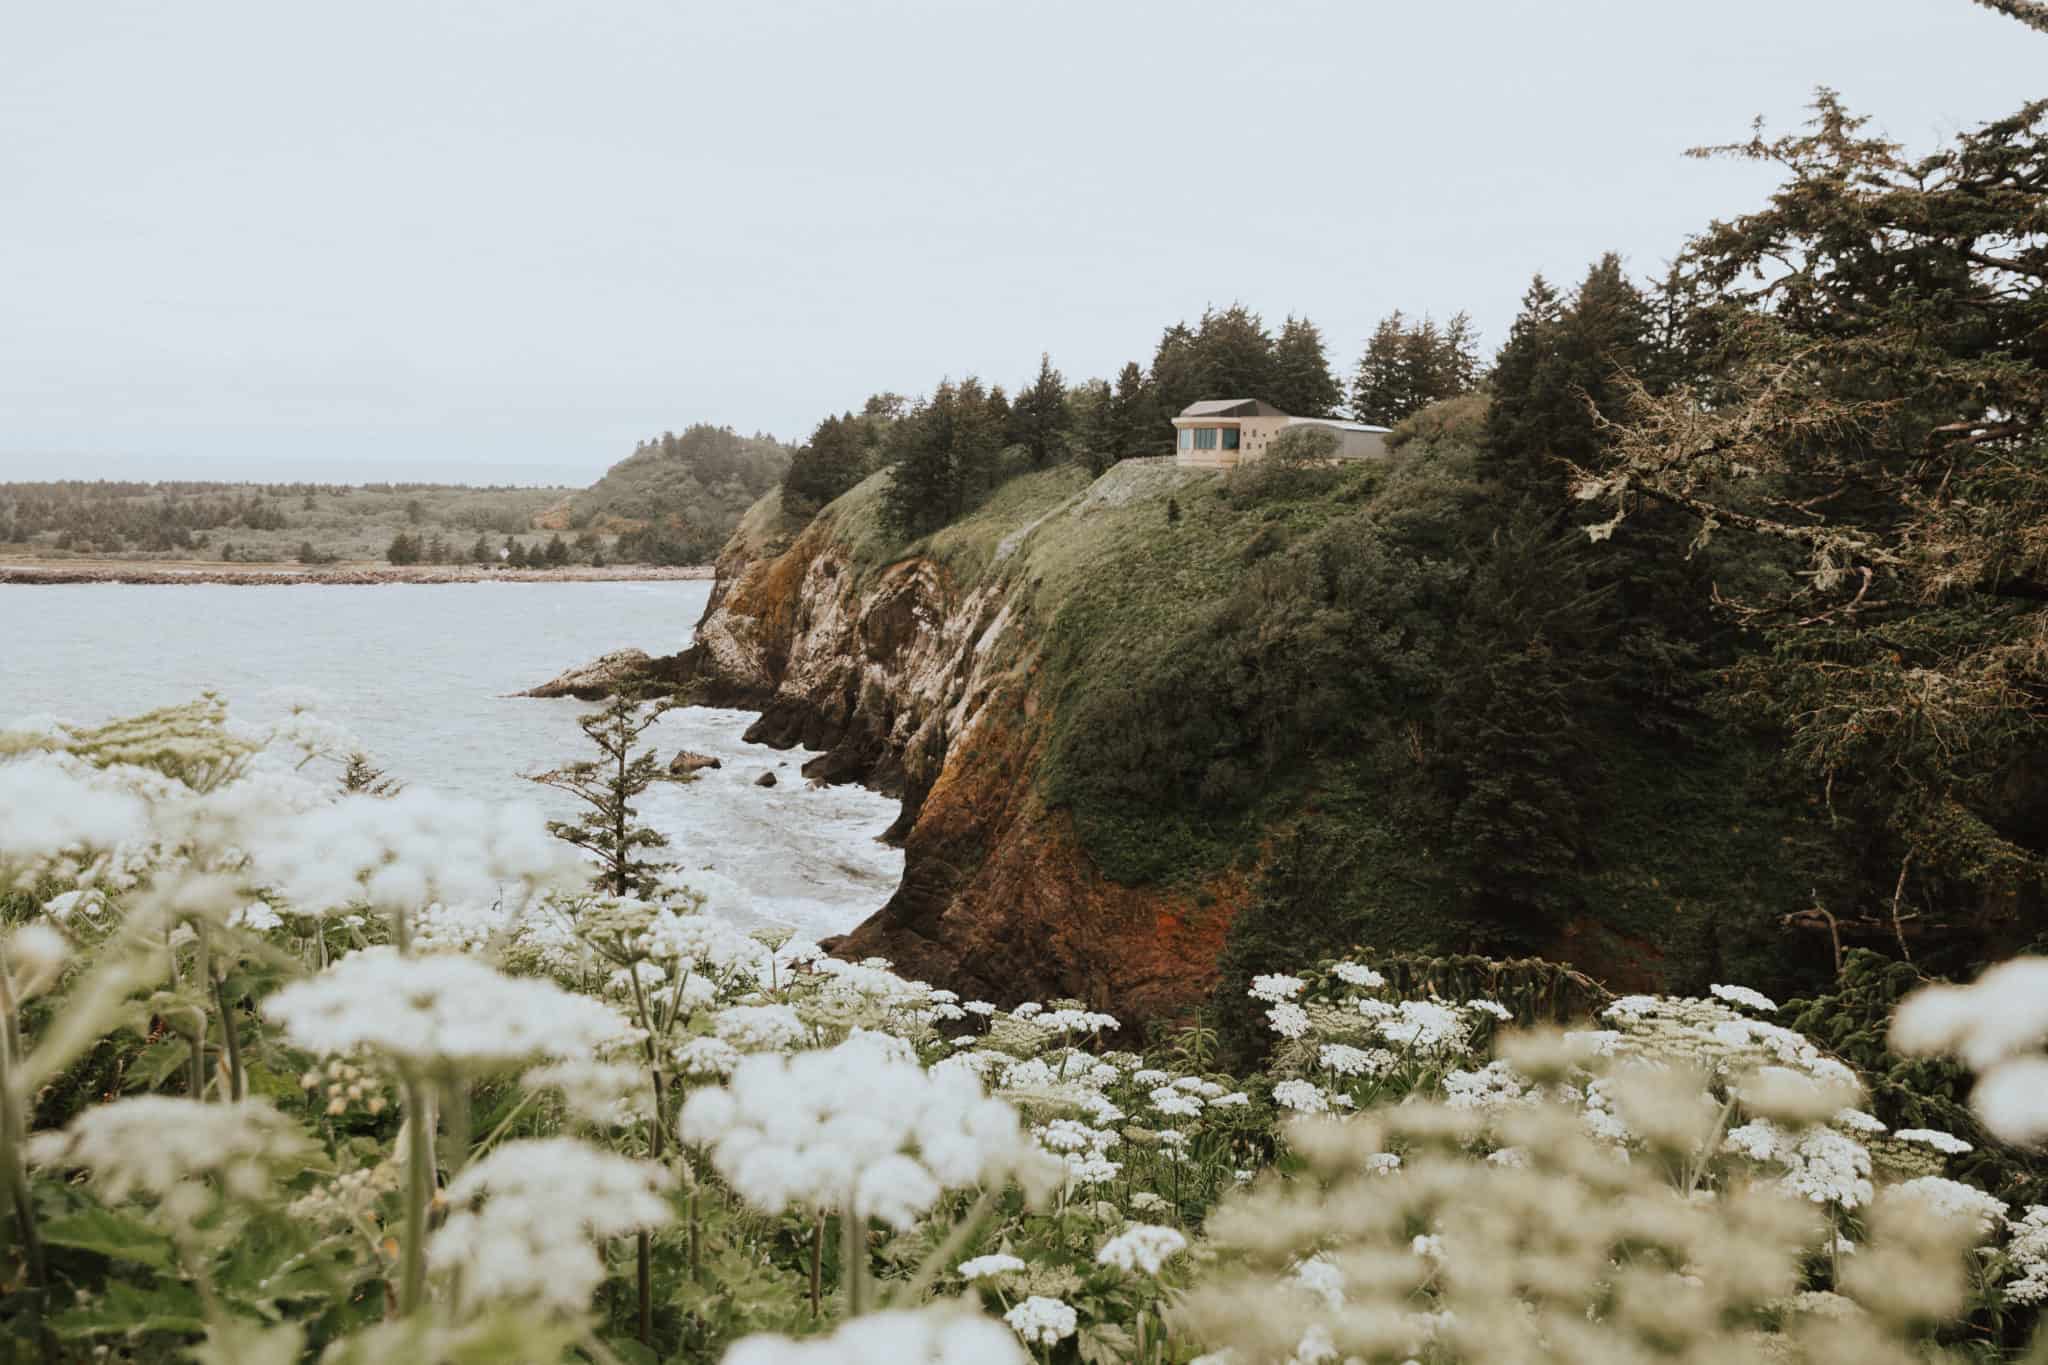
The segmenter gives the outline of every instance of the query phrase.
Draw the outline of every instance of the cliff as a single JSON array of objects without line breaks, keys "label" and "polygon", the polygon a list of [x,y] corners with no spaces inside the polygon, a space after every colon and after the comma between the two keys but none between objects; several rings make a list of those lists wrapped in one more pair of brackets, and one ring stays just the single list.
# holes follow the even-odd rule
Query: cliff
[{"label": "cliff", "polygon": [[879,474],[803,523],[784,517],[774,493],[749,512],[727,547],[693,648],[657,671],[689,683],[703,701],[760,710],[749,739],[821,750],[805,773],[901,796],[905,878],[888,903],[834,947],[845,956],[877,955],[972,998],[1079,998],[1134,1022],[1178,1016],[1246,977],[1359,945],[1384,952],[1538,954],[1577,965],[1616,989],[1703,989],[1709,977],[1787,986],[1813,964],[1811,942],[1788,953],[1779,919],[1842,883],[1842,864],[1805,807],[1762,784],[1768,753],[1728,732],[1692,739],[1678,769],[1663,735],[1628,698],[1557,702],[1564,627],[1502,624],[1496,599],[1532,592],[1531,570],[1502,559],[1493,499],[1451,458],[1427,453],[1368,469],[1252,481],[1129,461],[1095,480],[1068,466],[1016,478],[964,521],[908,546],[891,542],[877,521]]},{"label": "cliff", "polygon": [[1228,870],[1172,888],[1122,886],[1101,874],[1078,844],[1068,813],[1051,808],[1035,778],[1048,736],[1041,612],[1061,591],[1061,578],[1086,564],[1086,545],[1143,519],[1163,521],[1165,501],[1189,482],[1215,482],[1162,464],[1128,463],[1093,485],[1071,468],[1029,476],[1002,489],[989,507],[900,557],[892,557],[874,521],[875,479],[848,494],[799,530],[783,523],[773,494],[751,513],[728,547],[686,671],[706,700],[761,710],[749,740],[824,750],[804,771],[827,782],[861,781],[903,799],[903,813],[889,834],[906,848],[904,883],[884,907],[835,947],[846,956],[886,956],[914,975],[946,984],[972,998],[1083,998],[1137,1019],[1181,1012],[1213,990],[1225,932],[1245,890],[1242,874]]}]

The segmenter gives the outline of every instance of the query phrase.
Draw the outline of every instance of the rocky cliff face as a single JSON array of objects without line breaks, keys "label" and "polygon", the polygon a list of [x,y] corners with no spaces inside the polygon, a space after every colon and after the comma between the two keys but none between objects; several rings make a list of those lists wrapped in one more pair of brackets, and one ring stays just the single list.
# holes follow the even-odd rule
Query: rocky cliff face
[{"label": "rocky cliff face", "polygon": [[[761,710],[749,740],[823,750],[804,772],[829,782],[859,781],[903,798],[903,813],[888,836],[902,841],[906,855],[904,882],[887,904],[835,946],[844,956],[887,956],[903,971],[999,1003],[1074,996],[1131,1021],[1183,1012],[1212,990],[1225,931],[1246,890],[1238,877],[1173,890],[1117,886],[1094,870],[1064,813],[1046,808],[1033,783],[1047,722],[1028,538],[1054,518],[1086,517],[1100,484],[1015,527],[967,570],[929,553],[878,563],[836,507],[780,542],[761,517],[740,530],[720,563],[718,585],[680,670],[707,701]],[[1107,481],[1172,483],[1187,476],[1156,466],[1133,468]]]}]

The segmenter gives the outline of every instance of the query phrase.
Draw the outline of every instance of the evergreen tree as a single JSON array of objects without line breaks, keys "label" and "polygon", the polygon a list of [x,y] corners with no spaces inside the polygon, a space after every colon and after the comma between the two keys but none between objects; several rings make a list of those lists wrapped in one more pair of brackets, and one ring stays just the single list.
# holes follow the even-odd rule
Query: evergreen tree
[{"label": "evergreen tree", "polygon": [[[1203,397],[1203,379],[1198,371],[1194,333],[1183,323],[1176,323],[1165,330],[1157,347],[1149,373],[1154,395],[1163,416],[1169,419]],[[1161,437],[1161,443],[1170,451],[1172,438],[1170,432]]]},{"label": "evergreen tree", "polygon": [[307,540],[302,542],[298,549],[297,558],[299,563],[309,565],[321,563],[321,557],[315,549],[311,542]]},{"label": "evergreen tree", "polygon": [[495,561],[495,557],[485,535],[480,533],[471,548],[469,557],[475,564],[486,565]]},{"label": "evergreen tree", "polygon": [[1484,447],[1487,466],[1504,481],[1521,487],[1544,478],[1544,465],[1576,426],[1576,403],[1567,388],[1558,345],[1563,306],[1556,292],[1539,273],[1523,296],[1521,308],[1496,359],[1493,374],[1494,397],[1488,413]]},{"label": "evergreen tree", "polygon": [[1351,392],[1352,414],[1355,420],[1369,424],[1391,426],[1409,413],[1400,362],[1406,331],[1405,316],[1397,309],[1379,322],[1369,340],[1354,374]]},{"label": "evergreen tree", "polygon": [[551,538],[545,547],[544,556],[546,564],[550,567],[559,567],[566,564],[569,558],[568,546],[557,531]]},{"label": "evergreen tree", "polygon": [[1429,315],[1412,325],[1398,309],[1378,324],[1355,371],[1350,398],[1354,418],[1377,425],[1393,426],[1426,406],[1467,392],[1475,385],[1477,374],[1476,338],[1467,315],[1461,312],[1441,329]]},{"label": "evergreen tree", "polygon": [[375,765],[367,754],[355,750],[347,758],[339,785],[344,794],[358,794],[381,798],[395,797],[403,789],[401,783],[387,775],[385,771]]},{"label": "evergreen tree", "polygon": [[1068,445],[1091,474],[1099,475],[1119,458],[1116,453],[1117,433],[1114,392],[1104,380],[1092,379],[1076,387],[1067,397],[1071,421]]},{"label": "evergreen tree", "polygon": [[1240,304],[1234,304],[1226,310],[1205,312],[1194,338],[1194,368],[1200,382],[1201,398],[1252,398],[1274,403],[1277,375],[1273,344],[1259,316]]},{"label": "evergreen tree", "polygon": [[598,751],[598,758],[573,762],[529,779],[569,793],[589,809],[574,821],[548,821],[550,834],[588,852],[600,866],[599,882],[605,892],[617,896],[652,896],[657,873],[667,864],[643,857],[643,851],[668,846],[666,837],[639,822],[633,801],[663,776],[655,749],[634,750],[643,736],[673,704],[663,699],[644,704],[631,696],[618,695],[600,709],[580,716],[577,723]]},{"label": "evergreen tree", "polygon": [[1591,267],[1569,304],[1562,304],[1540,275],[1534,281],[1494,369],[1494,402],[1488,418],[1486,452],[1495,471],[1512,486],[1539,490],[1544,500],[1562,500],[1565,466],[1589,462],[1604,443],[1599,418],[1618,415],[1624,375],[1638,368],[1650,349],[1651,318],[1648,300],[1623,274],[1619,257],[1609,252]]},{"label": "evergreen tree", "polygon": [[1127,362],[1119,373],[1112,396],[1109,419],[1112,427],[1114,457],[1119,460],[1142,455],[1163,444],[1171,449],[1172,431],[1160,409],[1156,394],[1137,362]]},{"label": "evergreen tree", "polygon": [[818,424],[808,441],[795,452],[782,483],[785,509],[805,514],[837,498],[861,480],[865,472],[864,420],[848,413],[840,417],[827,417]]},{"label": "evergreen tree", "polygon": [[1072,422],[1064,379],[1050,364],[1049,354],[1042,353],[1040,369],[1034,381],[1020,392],[1008,415],[1012,440],[1028,449],[1034,466],[1043,467],[1064,451],[1064,437]]},{"label": "evergreen tree", "polygon": [[1005,429],[978,379],[970,377],[958,383],[943,382],[931,396],[890,428],[886,450],[891,463],[889,480],[882,493],[881,517],[894,534],[905,537],[920,535],[954,520],[991,484]]},{"label": "evergreen tree", "polygon": [[421,551],[420,542],[413,537],[402,531],[395,535],[387,548],[386,555],[388,562],[394,565],[412,565],[418,563]]},{"label": "evergreen tree", "polygon": [[516,540],[508,540],[509,550],[505,563],[510,567],[516,569],[525,569],[528,565],[528,553],[526,547]]},{"label": "evergreen tree", "polygon": [[1307,318],[1287,317],[1272,347],[1273,379],[1268,401],[1292,415],[1320,417],[1334,415],[1343,400],[1343,389],[1331,373],[1320,331]]}]

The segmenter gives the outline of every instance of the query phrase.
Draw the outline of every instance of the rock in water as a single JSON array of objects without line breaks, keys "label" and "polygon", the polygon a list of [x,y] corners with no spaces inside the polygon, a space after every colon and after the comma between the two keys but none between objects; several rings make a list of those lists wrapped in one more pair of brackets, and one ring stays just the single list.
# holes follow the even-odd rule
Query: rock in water
[{"label": "rock in water", "polygon": [[[654,671],[655,660],[642,649],[630,648],[606,653],[584,665],[567,670],[549,682],[514,695],[523,697],[546,698],[572,697],[585,701],[602,700],[612,695],[624,684],[650,677]],[[718,766],[714,759],[710,766]]]},{"label": "rock in water", "polygon": [[764,770],[755,780],[755,785],[766,788],[771,788],[777,785],[777,780],[773,772]]},{"label": "rock in water", "polygon": [[679,750],[672,759],[668,771],[673,776],[690,775],[704,769],[722,769],[722,761],[716,757],[688,750]]}]

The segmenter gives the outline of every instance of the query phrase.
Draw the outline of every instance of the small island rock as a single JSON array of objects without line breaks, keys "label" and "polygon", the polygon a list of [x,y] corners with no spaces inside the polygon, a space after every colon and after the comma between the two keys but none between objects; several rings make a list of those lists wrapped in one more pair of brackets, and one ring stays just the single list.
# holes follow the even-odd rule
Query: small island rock
[{"label": "small island rock", "polygon": [[755,780],[755,785],[766,788],[771,788],[777,785],[777,779],[772,771],[764,770]]},{"label": "small island rock", "polygon": [[623,684],[652,677],[656,661],[643,650],[635,647],[606,653],[583,665],[569,669],[547,683],[513,695],[536,698],[572,697],[586,701],[601,700],[613,695]]},{"label": "small island rock", "polygon": [[668,770],[671,776],[681,776],[690,775],[705,769],[722,769],[722,761],[716,757],[689,750],[681,750],[676,753],[669,766]]}]

